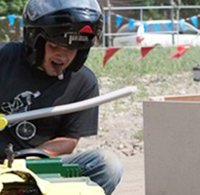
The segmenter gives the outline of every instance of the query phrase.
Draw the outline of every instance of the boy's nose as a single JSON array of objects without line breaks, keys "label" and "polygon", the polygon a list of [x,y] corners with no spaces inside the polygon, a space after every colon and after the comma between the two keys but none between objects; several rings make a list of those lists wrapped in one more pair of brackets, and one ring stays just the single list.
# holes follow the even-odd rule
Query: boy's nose
[{"label": "boy's nose", "polygon": [[69,54],[67,52],[59,51],[61,52],[57,52],[55,56],[55,59],[56,63],[60,64],[65,62],[69,57],[68,58]]}]

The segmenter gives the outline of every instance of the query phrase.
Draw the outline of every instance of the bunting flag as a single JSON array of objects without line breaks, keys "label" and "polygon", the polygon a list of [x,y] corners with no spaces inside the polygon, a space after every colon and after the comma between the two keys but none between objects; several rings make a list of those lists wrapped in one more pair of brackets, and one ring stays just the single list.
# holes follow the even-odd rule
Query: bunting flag
[{"label": "bunting flag", "polygon": [[170,58],[179,58],[188,51],[191,47],[191,45],[180,45],[176,47],[176,51],[177,49],[176,53],[170,55]]},{"label": "bunting flag", "polygon": [[16,15],[12,14],[8,15],[7,17],[9,21],[9,25],[12,26],[15,24]]},{"label": "bunting flag", "polygon": [[24,24],[23,19],[24,18],[20,18],[20,27],[22,28]]},{"label": "bunting flag", "polygon": [[179,19],[179,24],[181,29],[184,30],[186,29],[186,23],[185,19],[181,19],[180,21]]},{"label": "bunting flag", "polygon": [[[132,18],[128,18],[114,13],[111,14],[115,16],[115,24],[116,28],[119,28],[122,24],[123,21],[127,21],[128,22],[128,26],[130,31],[134,29],[136,21],[140,21]],[[190,21],[192,25],[196,27],[197,28],[199,27],[199,23],[198,19],[200,16],[200,15],[195,15],[197,16],[193,16],[183,19],[181,19],[178,21],[180,25],[183,29],[186,27],[186,21]],[[155,30],[153,31],[160,31],[163,25],[159,24],[152,24],[149,26]],[[174,30],[172,24],[172,20],[171,22],[164,24],[166,29],[169,31]],[[143,22],[145,30],[145,33],[148,29],[149,25],[147,23]],[[104,21],[107,22],[107,20]],[[141,20],[140,22],[142,22]]]},{"label": "bunting flag", "polygon": [[[176,47],[176,53],[170,55],[169,57],[172,58],[179,58],[189,50],[192,46],[193,45],[180,45]],[[120,49],[122,48],[106,48],[106,49],[103,61],[103,66],[104,68],[106,64],[111,57]],[[156,44],[152,46],[141,47],[140,50],[140,58],[139,58],[134,62],[138,62],[146,57],[149,52],[153,49],[159,45]]]},{"label": "bunting flag", "polygon": [[121,25],[123,21],[123,17],[119,15],[117,15],[116,18],[116,25],[115,23],[117,29],[118,28],[121,26]]},{"label": "bunting flag", "polygon": [[140,60],[144,58],[150,51],[156,47],[156,45],[152,46],[146,47],[141,47],[140,51],[141,55]]},{"label": "bunting flag", "polygon": [[137,36],[136,39],[136,43],[139,44],[144,40],[144,37]]},{"label": "bunting flag", "polygon": [[135,20],[133,19],[128,19],[128,26],[130,31],[132,31],[134,29],[135,25]]},{"label": "bunting flag", "polygon": [[103,61],[103,68],[105,66],[108,61],[120,48],[106,48],[106,50]]},{"label": "bunting flag", "polygon": [[197,28],[198,28],[198,17],[197,16],[194,16],[190,17],[190,19],[193,25]]},{"label": "bunting flag", "polygon": [[141,25],[138,29],[136,39],[136,43],[139,44],[144,40],[144,34],[145,28],[144,30],[144,25]]}]

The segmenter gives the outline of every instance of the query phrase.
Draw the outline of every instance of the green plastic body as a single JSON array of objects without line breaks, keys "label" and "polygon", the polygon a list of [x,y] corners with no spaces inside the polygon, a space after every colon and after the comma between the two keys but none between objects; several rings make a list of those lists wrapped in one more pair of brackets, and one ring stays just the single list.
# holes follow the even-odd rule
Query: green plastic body
[{"label": "green plastic body", "polygon": [[75,164],[63,164],[60,158],[45,158],[43,159],[32,159],[26,160],[26,164],[27,168],[34,172],[36,174],[43,178],[53,178],[51,177],[57,178],[62,177],[66,178],[73,177],[80,177],[81,175],[81,171],[79,165]]}]

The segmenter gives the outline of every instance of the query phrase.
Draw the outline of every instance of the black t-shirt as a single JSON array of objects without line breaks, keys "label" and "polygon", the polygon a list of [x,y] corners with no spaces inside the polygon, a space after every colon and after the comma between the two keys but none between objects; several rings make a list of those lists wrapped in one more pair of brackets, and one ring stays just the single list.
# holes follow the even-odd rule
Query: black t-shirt
[{"label": "black t-shirt", "polygon": [[[30,110],[71,103],[83,100],[97,96],[99,94],[97,80],[93,73],[88,68],[84,66],[77,72],[72,72],[66,71],[64,74],[64,79],[60,80],[56,77],[52,77],[47,75],[42,71],[34,67],[31,67],[24,56],[24,48],[22,43],[8,43],[0,49],[0,113],[9,114],[23,112]],[[29,121],[22,121],[15,124],[11,124],[4,130],[0,132],[0,158],[4,156],[5,147],[10,143],[14,144],[14,149],[17,150],[35,147],[50,139],[63,136],[66,137],[74,137],[78,138],[84,136],[94,135],[97,134],[98,114],[98,108],[87,109],[87,110],[70,114],[61,115]]]}]

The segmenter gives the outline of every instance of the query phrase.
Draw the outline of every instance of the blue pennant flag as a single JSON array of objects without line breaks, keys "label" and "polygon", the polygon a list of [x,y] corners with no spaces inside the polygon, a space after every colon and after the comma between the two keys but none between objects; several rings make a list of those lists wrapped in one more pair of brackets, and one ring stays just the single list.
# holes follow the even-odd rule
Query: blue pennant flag
[{"label": "blue pennant flag", "polygon": [[161,24],[154,24],[154,30],[158,32],[161,31]]},{"label": "blue pennant flag", "polygon": [[119,15],[116,15],[116,26],[118,29],[121,25],[123,20],[123,17]]},{"label": "blue pennant flag", "polygon": [[145,22],[143,22],[144,30],[144,32],[147,32],[148,30],[148,24]]},{"label": "blue pennant flag", "polygon": [[21,29],[23,26],[23,19],[24,18],[20,17],[20,21],[19,21]]},{"label": "blue pennant flag", "polygon": [[133,30],[135,26],[135,20],[133,19],[128,19],[128,24],[129,30]]},{"label": "blue pennant flag", "polygon": [[166,23],[165,26],[166,30],[168,31],[172,31],[172,22],[168,22],[170,23]]},{"label": "blue pennant flag", "polygon": [[197,28],[198,28],[198,17],[196,16],[192,16],[190,19],[193,25]]},{"label": "blue pennant flag", "polygon": [[16,15],[12,14],[7,16],[9,21],[9,25],[12,26],[14,25],[15,21]]},{"label": "blue pennant flag", "polygon": [[179,19],[179,22],[181,30],[185,30],[186,26],[186,24],[185,19],[181,19],[180,21]]}]

